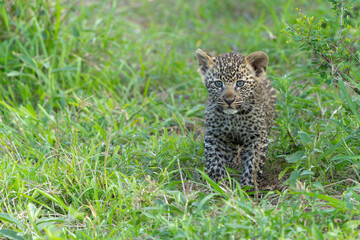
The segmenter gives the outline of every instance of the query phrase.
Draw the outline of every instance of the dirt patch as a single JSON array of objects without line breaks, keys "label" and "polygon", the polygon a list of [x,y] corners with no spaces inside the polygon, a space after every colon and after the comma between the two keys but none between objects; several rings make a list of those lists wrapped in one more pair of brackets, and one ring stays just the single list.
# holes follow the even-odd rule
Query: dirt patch
[{"label": "dirt patch", "polygon": [[281,191],[283,188],[283,183],[287,178],[288,180],[289,175],[288,173],[284,175],[281,179],[278,179],[278,177],[281,171],[277,169],[277,171],[273,172],[267,172],[265,171],[262,177],[259,182],[259,190],[270,191],[276,190]]}]

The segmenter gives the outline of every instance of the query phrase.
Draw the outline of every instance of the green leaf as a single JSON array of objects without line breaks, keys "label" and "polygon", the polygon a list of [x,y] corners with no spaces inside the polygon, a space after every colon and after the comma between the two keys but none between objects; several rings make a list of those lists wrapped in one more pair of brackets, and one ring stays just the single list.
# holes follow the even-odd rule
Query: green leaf
[{"label": "green leaf", "polygon": [[343,139],[338,143],[326,149],[326,151],[318,157],[317,161],[320,161],[325,157],[329,155],[333,152],[345,142],[350,139],[354,137],[353,135],[357,133],[358,131],[359,130],[355,130],[344,139]]},{"label": "green leaf", "polygon": [[66,66],[68,67],[57,68],[52,70],[52,73],[61,72],[68,71],[72,71],[76,70],[76,67],[70,66]]},{"label": "green leaf", "polygon": [[360,155],[339,155],[341,156],[337,156],[332,159],[333,160],[345,160],[356,159],[360,159]]},{"label": "green leaf", "polygon": [[36,191],[43,195],[44,196],[57,204],[61,207],[65,209],[65,210],[70,212],[71,214],[75,214],[76,212],[73,208],[68,206],[57,196],[53,196],[47,193],[40,189],[36,188]]},{"label": "green leaf", "polygon": [[38,69],[37,68],[37,67],[34,60],[30,57],[26,55],[20,54],[16,56],[20,58],[20,59],[34,70]]},{"label": "green leaf", "polygon": [[353,102],[350,97],[349,93],[348,93],[344,83],[343,81],[344,80],[340,78],[339,81],[340,87],[343,94],[347,103],[351,110],[357,122],[358,126],[360,126],[360,118],[356,108]]},{"label": "green leaf", "polygon": [[310,192],[306,193],[300,192],[291,192],[291,194],[296,195],[303,195],[303,194],[307,195],[311,197],[315,197],[317,198],[328,202],[330,206],[331,206],[340,210],[346,211],[349,209],[347,209],[345,204],[344,201],[338,199],[322,194],[317,194]]},{"label": "green leaf", "polygon": [[55,123],[55,121],[53,119],[45,109],[39,104],[37,104],[38,109],[46,116],[48,120],[49,120],[53,123]]},{"label": "green leaf", "polygon": [[322,233],[316,225],[317,224],[313,223],[311,229],[312,234],[313,238],[314,239],[319,240],[323,240],[324,238]]},{"label": "green leaf", "polygon": [[34,222],[40,212],[41,208],[38,209],[34,204],[30,203],[27,206],[28,214],[30,219],[31,218]]},{"label": "green leaf", "polygon": [[290,155],[285,158],[288,161],[286,162],[293,163],[298,162],[300,160],[305,158],[306,156],[305,157],[305,152],[303,151],[298,151]]},{"label": "green leaf", "polygon": [[174,212],[177,212],[179,214],[184,214],[184,213],[183,209],[178,207],[171,204],[168,204],[164,205],[168,208],[166,210],[170,211],[170,210]]},{"label": "green leaf", "polygon": [[314,185],[313,186],[319,189],[323,192],[325,192],[325,190],[321,183],[317,182],[316,182],[312,184]]},{"label": "green leaf", "polygon": [[280,173],[278,177],[278,180],[280,180],[289,169],[292,169],[292,167],[288,167],[286,168],[282,171]]},{"label": "green leaf", "polygon": [[114,150],[113,152],[113,156],[114,156],[118,155],[119,149],[120,151],[120,147],[121,146],[117,145]]},{"label": "green leaf", "polygon": [[202,199],[200,201],[197,205],[197,208],[195,213],[196,215],[203,209],[205,204],[212,198],[213,198],[213,197],[218,195],[217,193],[214,193],[210,194],[206,196]]},{"label": "green leaf", "polygon": [[95,122],[94,126],[95,128],[102,137],[105,142],[106,140],[107,134],[105,130],[96,122]]},{"label": "green leaf", "polygon": [[344,201],[347,208],[351,211],[353,208],[353,202],[352,204],[351,199],[353,194],[352,192],[349,192],[345,193],[344,197]]},{"label": "green leaf", "polygon": [[22,237],[16,234],[18,234],[18,233],[12,230],[6,229],[1,229],[0,232],[0,236],[3,236],[7,238],[8,239],[21,240],[24,238]]},{"label": "green leaf", "polygon": [[224,194],[224,192],[218,184],[211,179],[210,178],[207,174],[199,170],[198,170],[204,179],[207,180],[207,181],[214,189],[216,191],[219,193]]},{"label": "green leaf", "polygon": [[16,71],[12,71],[6,74],[8,77],[19,76],[24,74],[21,72]]},{"label": "green leaf", "polygon": [[253,226],[250,225],[250,226],[244,224],[228,223],[223,224],[229,228],[238,229],[249,229],[249,230],[253,229]]},{"label": "green leaf", "polygon": [[313,140],[309,134],[305,132],[301,131],[299,131],[298,134],[300,138],[300,140],[303,145],[307,145],[307,143],[312,143],[313,141]]},{"label": "green leaf", "polygon": [[39,219],[36,222],[36,224],[40,224],[46,222],[65,222],[66,220],[66,218],[64,217],[43,217]]},{"label": "green leaf", "polygon": [[66,220],[66,218],[62,217],[44,217],[36,221],[36,225],[37,225],[39,231],[43,230],[46,227],[55,223],[64,223]]},{"label": "green leaf", "polygon": [[37,119],[37,114],[32,105],[31,104],[27,104],[26,107],[27,111],[30,115],[32,118]]},{"label": "green leaf", "polygon": [[320,77],[323,79],[327,79],[328,77],[327,78],[327,73],[325,71],[321,71],[320,73]]},{"label": "green leaf", "polygon": [[314,172],[310,170],[305,170],[301,172],[300,175],[302,177],[313,175],[314,175]]},{"label": "green leaf", "polygon": [[24,224],[14,217],[6,213],[0,213],[0,220],[5,222],[9,222],[15,224],[23,230],[27,229],[26,228],[26,226]]},{"label": "green leaf", "polygon": [[349,228],[354,230],[359,228],[360,224],[360,220],[351,220],[347,222],[346,221],[345,226],[349,227]]},{"label": "green leaf", "polygon": [[40,233],[40,232],[37,227],[35,223],[35,221],[37,217],[40,212],[41,208],[37,209],[35,205],[30,202],[26,207],[28,218],[29,222],[39,235]]},{"label": "green leaf", "polygon": [[295,186],[297,180],[299,176],[299,174],[298,170],[294,170],[291,174],[288,180],[290,184],[290,185]]}]

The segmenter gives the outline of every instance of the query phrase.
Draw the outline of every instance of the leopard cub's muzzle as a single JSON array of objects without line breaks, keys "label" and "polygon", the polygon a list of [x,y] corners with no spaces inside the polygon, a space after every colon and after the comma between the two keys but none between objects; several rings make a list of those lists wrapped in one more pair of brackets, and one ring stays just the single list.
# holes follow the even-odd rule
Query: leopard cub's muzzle
[{"label": "leopard cub's muzzle", "polygon": [[237,102],[236,99],[236,95],[233,89],[225,89],[224,92],[220,98],[218,103],[219,105],[226,114],[233,114],[237,113],[238,100]]}]

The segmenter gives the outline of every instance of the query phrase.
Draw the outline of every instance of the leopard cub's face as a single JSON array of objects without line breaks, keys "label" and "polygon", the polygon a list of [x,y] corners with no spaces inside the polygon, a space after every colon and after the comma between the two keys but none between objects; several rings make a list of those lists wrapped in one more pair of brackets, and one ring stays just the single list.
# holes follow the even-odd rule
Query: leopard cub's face
[{"label": "leopard cub's face", "polygon": [[257,84],[257,82],[255,79],[253,71],[242,62],[244,61],[238,61],[234,62],[230,65],[219,60],[215,62],[215,66],[206,73],[204,81],[210,96],[218,105],[222,109],[224,113],[229,114],[235,114],[241,106],[244,101],[249,95],[253,90]]},{"label": "leopard cub's face", "polygon": [[235,114],[240,110],[242,105],[252,93],[257,86],[260,78],[265,77],[266,66],[268,59],[266,54],[262,52],[256,52],[245,57],[240,54],[234,53],[227,53],[215,58],[199,49],[196,53],[199,64],[199,68],[198,70],[202,78],[202,80],[208,91],[210,99],[219,106],[225,114]]}]

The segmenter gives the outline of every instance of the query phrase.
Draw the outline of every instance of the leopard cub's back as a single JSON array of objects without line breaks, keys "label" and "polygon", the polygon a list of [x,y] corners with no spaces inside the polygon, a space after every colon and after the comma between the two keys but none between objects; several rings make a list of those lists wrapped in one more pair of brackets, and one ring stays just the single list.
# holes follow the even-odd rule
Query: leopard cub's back
[{"label": "leopard cub's back", "polygon": [[271,84],[269,79],[268,78],[264,78],[263,80],[263,84],[261,84],[261,86],[262,92],[264,96],[263,101],[264,106],[265,104],[264,110],[266,114],[266,124],[268,128],[269,133],[270,132],[273,122],[273,120],[275,112],[276,100],[277,98],[276,91]]}]

